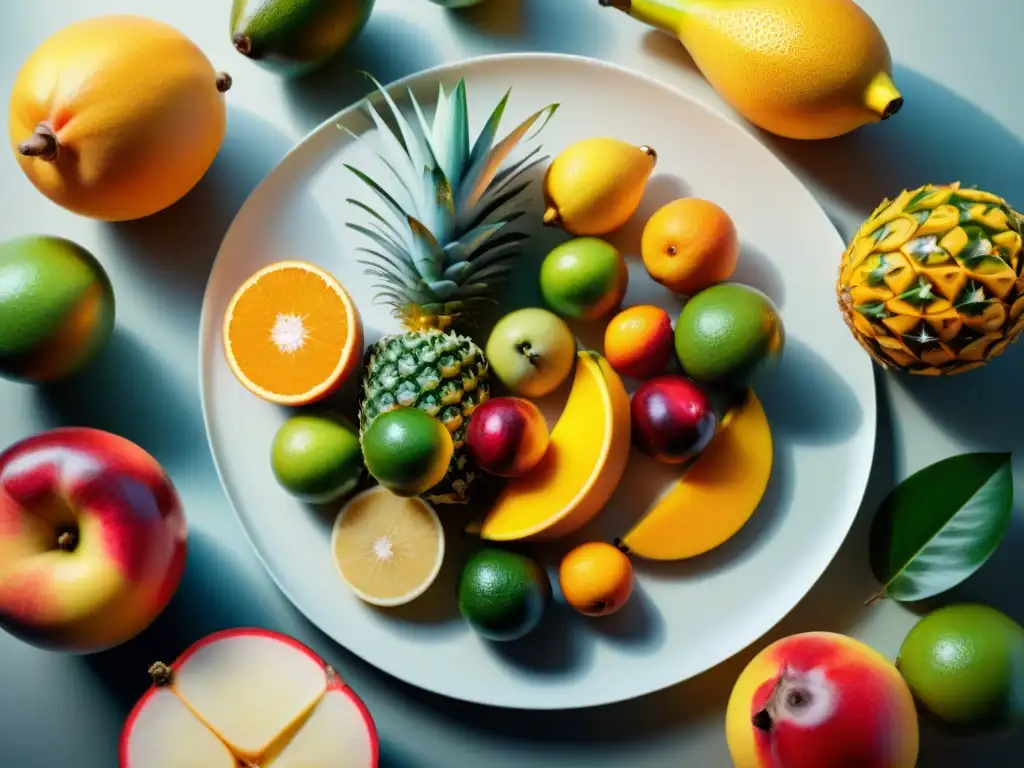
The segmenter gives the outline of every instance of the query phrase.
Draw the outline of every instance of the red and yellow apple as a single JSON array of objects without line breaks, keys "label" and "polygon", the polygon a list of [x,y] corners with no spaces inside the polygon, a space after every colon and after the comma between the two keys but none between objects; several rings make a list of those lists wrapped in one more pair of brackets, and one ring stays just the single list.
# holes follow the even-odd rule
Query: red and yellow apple
[{"label": "red and yellow apple", "polygon": [[170,667],[158,662],[149,668],[154,684],[131,712],[123,730],[120,747],[120,768],[238,768],[243,765],[264,768],[377,768],[379,756],[378,736],[372,717],[361,700],[324,661],[298,641],[270,630],[246,628],[218,632],[197,642]]},{"label": "red and yellow apple", "polygon": [[83,428],[56,429],[22,440],[0,454],[0,627],[30,643],[48,649],[80,653],[95,652],[123,643],[145,629],[163,610],[179,584],[186,559],[186,523],[177,494],[167,474],[153,457],[131,441],[103,431]]},{"label": "red and yellow apple", "polygon": [[849,637],[832,633],[816,632],[790,636],[768,646],[752,660],[737,680],[728,705],[726,723],[728,746],[736,768],[824,768],[828,766],[859,768],[912,768],[916,765],[919,746],[918,720],[912,696],[895,666],[873,649]]}]

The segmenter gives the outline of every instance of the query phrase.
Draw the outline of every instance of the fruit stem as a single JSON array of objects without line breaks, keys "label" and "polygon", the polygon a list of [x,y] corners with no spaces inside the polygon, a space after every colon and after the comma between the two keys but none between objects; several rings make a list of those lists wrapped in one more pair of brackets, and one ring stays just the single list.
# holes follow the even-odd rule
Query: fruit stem
[{"label": "fruit stem", "polygon": [[677,36],[683,20],[684,12],[681,7],[681,0],[598,0],[600,6],[614,8],[625,13],[642,22]]},{"label": "fruit stem", "polygon": [[884,587],[876,593],[867,600],[863,605],[868,606],[882,599],[886,596],[885,589]]},{"label": "fruit stem", "polygon": [[898,112],[904,104],[904,99],[887,72],[880,72],[870,82],[865,93],[865,104],[870,110],[878,115],[880,120],[887,120]]},{"label": "fruit stem", "polygon": [[60,550],[67,552],[72,552],[76,549],[78,542],[75,532],[70,530],[65,530],[57,537],[57,544]]},{"label": "fruit stem", "polygon": [[154,685],[158,687],[162,687],[170,684],[173,679],[173,671],[169,666],[162,662],[155,662],[149,668],[148,672]]},{"label": "fruit stem", "polygon": [[216,76],[216,85],[218,92],[225,93],[230,89],[233,83],[232,77],[227,72],[218,72]]},{"label": "fruit stem", "polygon": [[647,145],[640,146],[640,151],[644,154],[650,156],[652,164],[656,164],[658,159],[658,154],[655,149]]},{"label": "fruit stem", "polygon": [[238,52],[245,56],[255,58],[253,55],[253,47],[251,38],[245,35],[236,35],[232,41],[235,48]]},{"label": "fruit stem", "polygon": [[35,157],[48,162],[55,161],[59,154],[60,145],[57,136],[51,127],[45,122],[40,122],[32,135],[18,146],[19,153],[28,157]]},{"label": "fruit stem", "polygon": [[531,364],[536,366],[541,361],[541,355],[538,353],[532,350],[532,345],[527,341],[521,341],[516,344],[516,350],[525,355],[528,360]]},{"label": "fruit stem", "polygon": [[552,207],[547,208],[543,216],[543,221],[544,225],[549,226],[557,225],[560,219],[560,216],[556,208]]}]

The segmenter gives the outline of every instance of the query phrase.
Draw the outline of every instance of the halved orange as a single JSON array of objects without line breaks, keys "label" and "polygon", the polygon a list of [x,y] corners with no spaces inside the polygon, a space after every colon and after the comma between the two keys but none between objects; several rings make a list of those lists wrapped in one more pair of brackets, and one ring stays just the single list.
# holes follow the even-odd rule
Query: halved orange
[{"label": "halved orange", "polygon": [[237,378],[253,394],[276,404],[296,406],[315,402],[334,392],[359,364],[363,348],[363,332],[358,312],[350,297],[338,281],[322,269],[304,261],[280,261],[263,268],[250,277],[235,293],[225,313],[223,323],[223,344],[228,363]]}]

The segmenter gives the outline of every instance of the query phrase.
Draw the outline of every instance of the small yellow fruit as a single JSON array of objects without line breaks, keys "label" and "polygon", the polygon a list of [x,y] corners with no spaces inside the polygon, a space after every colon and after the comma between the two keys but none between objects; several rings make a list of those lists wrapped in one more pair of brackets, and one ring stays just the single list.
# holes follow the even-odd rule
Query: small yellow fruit
[{"label": "small yellow fruit", "polygon": [[598,236],[609,233],[623,226],[637,210],[657,159],[656,151],[647,146],[637,146],[612,138],[590,138],[573,144],[558,155],[551,164],[544,179],[544,192],[547,208],[544,215],[544,224],[559,225],[569,233],[579,236]]},{"label": "small yellow fruit", "polygon": [[590,542],[577,547],[567,554],[560,565],[559,574],[560,587],[567,602],[581,614],[592,617],[609,615],[619,610],[628,601],[633,589],[633,569],[629,558],[613,545],[602,542]]}]

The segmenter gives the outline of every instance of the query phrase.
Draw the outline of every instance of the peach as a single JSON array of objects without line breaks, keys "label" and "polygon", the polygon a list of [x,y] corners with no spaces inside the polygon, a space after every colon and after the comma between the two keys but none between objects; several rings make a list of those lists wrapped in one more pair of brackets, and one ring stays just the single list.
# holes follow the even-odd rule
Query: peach
[{"label": "peach", "polygon": [[822,768],[829,766],[852,768],[912,768],[916,765],[919,745],[918,719],[911,693],[894,665],[870,647],[843,635],[821,632],[793,635],[769,645],[752,660],[737,680],[728,704],[726,723],[728,746],[736,768]]},{"label": "peach", "polygon": [[236,768],[247,766],[270,768],[310,768],[314,766],[343,766],[347,768],[377,768],[379,757],[378,734],[371,715],[359,697],[342,681],[338,674],[309,648],[293,639],[267,629],[243,628],[214,633],[196,643],[171,665],[154,663],[149,669],[154,684],[131,711],[121,735],[120,768]]},{"label": "peach", "polygon": [[44,648],[73,652],[95,652],[125,642],[146,628],[165,607],[180,582],[186,558],[186,524],[176,490],[158,462],[140,447],[116,435],[94,429],[70,428],[49,431],[19,442],[0,455],[0,626],[19,638]]}]

